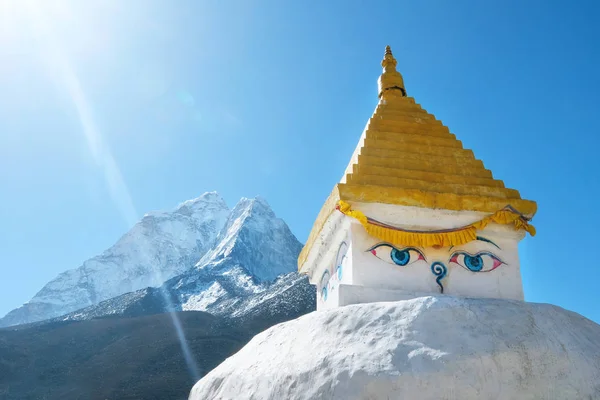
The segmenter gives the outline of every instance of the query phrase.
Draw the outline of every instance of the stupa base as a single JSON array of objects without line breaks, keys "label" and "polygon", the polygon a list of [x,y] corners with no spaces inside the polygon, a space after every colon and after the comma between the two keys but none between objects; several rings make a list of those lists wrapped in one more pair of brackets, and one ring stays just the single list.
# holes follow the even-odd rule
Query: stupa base
[{"label": "stupa base", "polygon": [[330,294],[332,301],[326,304],[319,302],[317,308],[318,310],[338,307],[355,304],[360,304],[378,302],[391,302],[405,300],[427,296],[431,296],[431,293],[406,291],[406,290],[371,287],[352,285],[340,284]]}]

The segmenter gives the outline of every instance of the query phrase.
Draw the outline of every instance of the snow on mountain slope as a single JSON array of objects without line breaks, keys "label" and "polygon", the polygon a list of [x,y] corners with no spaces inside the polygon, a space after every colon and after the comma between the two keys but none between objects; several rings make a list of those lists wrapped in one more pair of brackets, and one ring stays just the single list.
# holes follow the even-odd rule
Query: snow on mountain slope
[{"label": "snow on mountain slope", "polygon": [[265,291],[277,277],[297,270],[297,258],[302,246],[289,229],[286,223],[277,217],[264,199],[258,197],[254,199],[244,198],[235,206],[219,236],[216,246],[203,257],[193,269],[166,283],[167,290],[174,295],[176,293],[183,310],[191,310],[206,311],[215,314],[233,313],[241,299]]},{"label": "snow on mountain slope", "polygon": [[315,290],[308,282],[307,278],[296,273],[296,261],[302,246],[283,221],[277,217],[263,199],[252,199],[242,199],[233,210],[219,235],[219,240],[196,266],[169,280],[158,289],[143,289],[133,293],[128,293],[61,317],[56,320],[78,320],[110,315],[138,315],[171,311],[205,311],[217,315],[242,318],[248,315],[264,315],[273,320],[278,320],[279,316],[297,316],[315,309]]},{"label": "snow on mountain slope", "polygon": [[182,307],[174,306],[175,302],[161,291],[161,288],[148,287],[146,288],[120,295],[91,306],[86,307],[61,316],[35,323],[34,324],[43,324],[67,321],[82,321],[113,316],[130,317],[134,317],[157,314],[173,311],[180,311]]},{"label": "snow on mountain slope", "polygon": [[239,323],[251,326],[260,325],[255,331],[257,332],[276,323],[298,317],[316,309],[316,298],[315,287],[309,284],[307,277],[294,272],[281,276],[271,284],[265,284],[253,293],[242,293],[224,289],[217,276],[200,288],[198,293],[183,297],[189,299],[184,306],[178,301],[182,294],[176,289],[166,290],[165,285],[159,288],[147,288],[124,294],[88,307],[40,323],[67,321],[80,321],[111,316],[135,317],[174,311],[193,311],[208,310],[213,314],[232,318]]},{"label": "snow on mountain slope", "polygon": [[202,258],[197,265],[198,268],[206,268],[219,261],[229,258],[239,261],[243,261],[245,270],[259,282],[272,281],[282,274],[296,271],[297,257],[302,246],[291,232],[285,222],[276,216],[266,201],[260,197],[252,199],[242,198],[234,208],[221,232],[217,241],[217,245]]},{"label": "snow on mountain slope", "polygon": [[78,268],[62,273],[43,287],[28,303],[12,311],[0,320],[0,326],[6,326],[33,322],[59,316],[125,293],[148,287],[159,286],[167,280],[180,274],[195,264],[214,244],[218,233],[223,227],[230,212],[223,199],[215,192],[209,192],[195,199],[184,202],[171,212],[155,212],[147,214],[113,246],[98,256],[86,261]]},{"label": "snow on mountain slope", "polygon": [[[242,321],[247,325],[252,325],[261,324],[261,326],[270,326],[273,324],[299,317],[316,309],[316,287],[310,284],[306,276],[293,272],[279,277],[278,279],[265,290],[242,299],[231,312],[230,316],[236,320]],[[265,324],[267,320],[273,321],[272,324]],[[264,329],[254,329],[254,331],[262,331]]]}]

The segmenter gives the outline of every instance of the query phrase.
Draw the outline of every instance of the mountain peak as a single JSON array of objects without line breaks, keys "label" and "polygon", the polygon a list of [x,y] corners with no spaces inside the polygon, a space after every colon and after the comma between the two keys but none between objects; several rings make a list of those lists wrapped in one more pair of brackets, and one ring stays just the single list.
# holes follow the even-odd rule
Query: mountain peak
[{"label": "mountain peak", "polygon": [[168,280],[189,272],[190,277],[195,279],[202,275],[193,266],[221,279],[223,283],[235,280],[240,287],[261,286],[263,282],[272,282],[279,276],[296,270],[296,260],[302,246],[291,232],[283,220],[277,217],[265,199],[259,196],[252,198],[242,198],[231,211],[221,196],[213,191],[182,203],[170,211],[158,211],[147,214],[113,245],[102,253],[84,262],[80,267],[64,272],[48,283],[27,303],[0,320],[0,326],[14,325],[48,319],[90,306],[122,294],[150,287],[158,287]]},{"label": "mountain peak", "polygon": [[79,309],[122,294],[150,286],[155,287],[188,269],[212,247],[230,212],[224,200],[215,192],[208,192],[195,199],[186,201],[173,210],[165,212],[155,212],[147,214],[126,233],[112,246],[99,255],[87,260],[79,267],[62,273],[45,285],[29,302],[0,319],[0,326],[20,324],[51,318]]},{"label": "mountain peak", "polygon": [[223,199],[217,191],[209,191],[211,192],[206,192],[195,198],[188,200],[185,201],[179,204],[178,208],[185,205],[193,204],[201,202],[211,202],[224,203]]},{"label": "mountain peak", "polygon": [[[276,215],[264,198],[258,196],[252,199],[244,197],[236,204],[218,237],[216,246],[202,258],[196,266],[201,269],[208,266],[223,265],[222,260],[229,259],[236,264],[243,266],[251,275],[259,281],[272,281],[279,275],[291,272],[296,270],[296,259],[302,245],[292,233],[286,223]],[[281,252],[282,247],[292,251]]]},{"label": "mountain peak", "polygon": [[233,209],[240,208],[248,208],[259,207],[265,209],[269,211],[275,215],[266,199],[261,196],[257,196],[253,198],[242,197]]},{"label": "mountain peak", "polygon": [[229,210],[229,209],[225,201],[215,190],[211,192],[207,192],[196,198],[185,201],[181,203],[175,208],[175,212],[176,212],[188,215],[195,213],[196,211],[200,211],[204,212],[212,209],[217,210]]},{"label": "mountain peak", "polygon": [[270,208],[270,206],[266,199],[263,197],[259,195],[257,195],[251,200],[254,202],[259,203],[265,206]]}]

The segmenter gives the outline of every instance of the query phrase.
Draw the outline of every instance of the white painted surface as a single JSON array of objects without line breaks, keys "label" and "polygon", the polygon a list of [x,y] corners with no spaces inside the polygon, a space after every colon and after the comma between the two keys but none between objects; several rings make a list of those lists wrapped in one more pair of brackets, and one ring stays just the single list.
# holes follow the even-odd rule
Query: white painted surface
[{"label": "white painted surface", "polygon": [[[410,206],[406,206],[378,203],[366,203],[356,202],[352,204],[352,208],[359,210],[368,216],[379,221],[407,229],[423,230],[459,228],[481,220],[490,214],[473,211],[460,211],[441,209],[434,209]],[[496,232],[504,236],[513,237],[520,240],[525,236],[524,231],[516,231],[505,226],[497,225],[490,225],[488,230]]]},{"label": "white painted surface", "polygon": [[357,304],[361,304],[379,302],[391,302],[407,300],[427,296],[427,294],[419,292],[411,292],[398,289],[391,289],[377,288],[353,285],[345,285],[341,284],[337,293],[338,298],[336,301],[339,306],[343,306]]},{"label": "white painted surface", "polygon": [[352,261],[351,257],[352,249],[352,244],[348,232],[343,232],[347,234],[335,243],[338,243],[335,252],[330,252],[331,257],[327,258],[323,270],[317,283],[317,310],[329,309],[340,306],[338,293],[340,285],[344,283],[348,284],[352,284]]},{"label": "white painted surface", "polygon": [[313,244],[305,262],[299,272],[308,276],[312,284],[316,284],[324,271],[328,266],[329,260],[333,257],[338,245],[346,235],[352,221],[338,211],[334,211],[326,220],[319,234],[316,238]]},{"label": "white painted surface", "polygon": [[[475,241],[460,246],[437,248],[414,248],[422,255],[422,259],[403,266],[395,263],[389,258],[392,247],[382,247],[376,250],[376,256],[367,250],[382,242],[378,239],[370,236],[362,226],[354,219],[335,212],[326,225],[326,232],[309,259],[312,264],[308,269],[311,283],[317,286],[317,309],[321,310],[347,304],[346,300],[339,304],[339,296],[333,296],[335,285],[340,283],[378,289],[402,290],[408,292],[436,295],[442,293],[456,296],[524,300],[518,253],[518,243],[524,236],[524,232],[515,230],[508,226],[491,224],[477,235],[493,242]],[[353,208],[360,210],[370,217],[387,224],[405,229],[424,230],[445,229],[461,227],[482,219],[487,214],[475,212],[443,210],[369,203],[354,203]],[[349,251],[344,269],[344,282],[336,282],[333,269],[337,265],[335,259],[339,244],[343,241],[348,243]],[[467,257],[481,255],[487,267],[477,273],[467,268],[464,262]],[[431,270],[436,265],[442,265],[446,272],[438,284],[437,277]],[[493,261],[501,262],[495,269],[486,271]],[[408,248],[400,244],[393,244],[398,252]],[[329,301],[324,299],[325,290]],[[375,301],[385,300],[374,298]]]},{"label": "white painted surface", "polygon": [[297,400],[330,399],[334,400],[441,399],[467,400],[471,399],[522,400],[555,399],[600,399],[600,326],[576,314],[554,306],[503,300],[475,299],[445,297],[427,297],[392,303],[374,303],[337,308],[326,312],[315,312],[289,322],[277,325],[256,336],[236,354],[225,361],[196,384],[190,393],[190,400]]},{"label": "white painted surface", "polygon": [[[481,232],[481,236],[494,241],[500,249],[489,243],[480,241],[474,241],[461,246],[438,248],[416,248],[423,253],[425,260],[419,260],[405,266],[401,266],[380,259],[367,250],[381,241],[368,235],[362,226],[353,223],[351,231],[353,250],[352,254],[353,276],[352,284],[376,288],[401,289],[406,291],[433,294],[440,294],[441,290],[431,269],[434,263],[442,263],[447,271],[446,276],[440,281],[446,294],[470,297],[499,298],[523,300],[523,292],[516,241],[495,236]],[[472,272],[459,264],[450,261],[453,255],[462,253],[475,255],[481,252],[489,253],[502,260],[503,264],[489,272]],[[406,246],[395,245],[400,250]],[[388,248],[381,251],[390,253]],[[381,256],[389,260],[389,256],[385,255]]]}]

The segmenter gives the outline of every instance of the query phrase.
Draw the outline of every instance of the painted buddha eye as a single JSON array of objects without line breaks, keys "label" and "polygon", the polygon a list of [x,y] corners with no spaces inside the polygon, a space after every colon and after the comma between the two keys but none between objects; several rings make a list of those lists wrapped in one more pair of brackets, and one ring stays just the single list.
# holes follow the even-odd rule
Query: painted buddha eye
[{"label": "painted buddha eye", "polygon": [[425,258],[419,250],[411,247],[399,249],[387,243],[379,243],[367,250],[380,259],[391,264],[402,266],[407,266],[419,260],[425,260]]},{"label": "painted buddha eye", "polygon": [[464,252],[456,252],[451,256],[450,261],[457,264],[466,269],[475,272],[489,272],[505,263],[491,253],[483,252],[474,255]]},{"label": "painted buddha eye", "polygon": [[336,258],[335,270],[337,278],[337,279],[341,281],[343,274],[343,263],[346,258],[346,255],[348,250],[348,246],[346,242],[342,242],[340,245]]},{"label": "painted buddha eye", "polygon": [[326,270],[323,274],[320,282],[321,290],[321,294],[323,301],[327,301],[328,289],[328,285],[330,278],[330,274],[328,270]]}]

